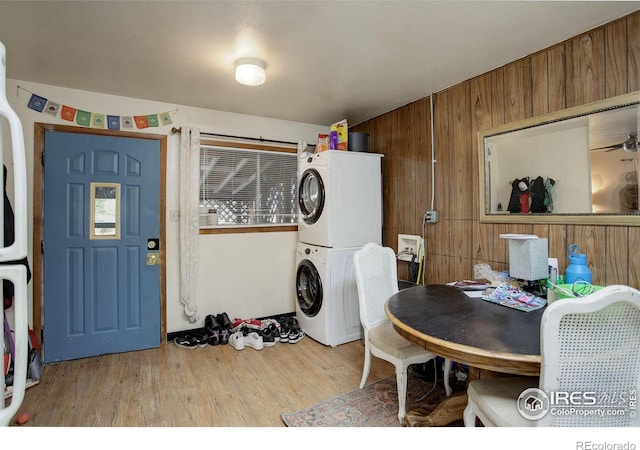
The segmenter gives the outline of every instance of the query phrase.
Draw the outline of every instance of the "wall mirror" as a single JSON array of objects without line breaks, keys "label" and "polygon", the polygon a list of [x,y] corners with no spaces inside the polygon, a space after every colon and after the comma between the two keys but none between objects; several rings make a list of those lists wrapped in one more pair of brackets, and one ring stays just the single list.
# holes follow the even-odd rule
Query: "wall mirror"
[{"label": "wall mirror", "polygon": [[640,225],[638,177],[638,130],[640,122],[640,92],[629,94],[494,128],[479,133],[478,149],[479,153],[480,222],[527,223],[563,223]]}]

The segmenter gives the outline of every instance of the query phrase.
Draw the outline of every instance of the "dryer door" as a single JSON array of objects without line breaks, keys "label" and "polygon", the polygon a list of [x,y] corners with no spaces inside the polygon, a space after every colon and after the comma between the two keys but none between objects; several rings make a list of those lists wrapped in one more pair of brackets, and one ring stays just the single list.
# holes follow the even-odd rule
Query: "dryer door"
[{"label": "dryer door", "polygon": [[321,215],[325,201],[325,188],[321,177],[317,170],[313,169],[306,169],[303,173],[300,179],[298,190],[298,200],[301,216],[305,223],[311,225],[317,222]]},{"label": "dryer door", "polygon": [[323,291],[321,278],[315,266],[311,261],[304,259],[298,265],[296,277],[296,284],[297,300],[300,308],[303,313],[310,317],[316,316],[322,307],[323,297]]}]

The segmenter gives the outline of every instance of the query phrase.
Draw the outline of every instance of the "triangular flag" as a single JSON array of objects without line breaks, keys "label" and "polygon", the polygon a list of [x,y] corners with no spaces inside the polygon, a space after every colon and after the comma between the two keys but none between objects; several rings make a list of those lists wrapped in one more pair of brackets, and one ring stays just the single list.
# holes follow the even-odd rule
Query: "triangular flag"
[{"label": "triangular flag", "polygon": [[114,130],[119,130],[120,128],[120,116],[117,116],[107,115],[107,125],[109,129]]},{"label": "triangular flag", "polygon": [[61,118],[68,121],[73,121],[75,117],[77,110],[74,108],[64,105],[62,107],[61,114]]},{"label": "triangular flag", "polygon": [[149,127],[158,127],[159,125],[158,115],[156,114],[146,115],[147,122]]},{"label": "triangular flag", "polygon": [[89,126],[91,123],[91,113],[86,111],[81,110],[77,110],[76,119],[76,123],[79,125],[85,126]]},{"label": "triangular flag", "polygon": [[149,126],[148,122],[147,121],[147,117],[145,116],[134,116],[135,121],[137,128],[141,129],[144,128],[148,128]]},{"label": "triangular flag", "polygon": [[169,112],[164,112],[159,115],[160,121],[163,126],[167,125],[172,124],[172,121],[171,116]]},{"label": "triangular flag", "polygon": [[44,109],[44,112],[53,116],[56,116],[60,107],[60,105],[51,101],[48,101]]},{"label": "triangular flag", "polygon": [[39,112],[42,112],[47,102],[47,99],[39,96],[33,93],[28,104],[29,108]]},{"label": "triangular flag", "polygon": [[121,118],[122,128],[123,129],[133,129],[133,124],[134,122],[132,117],[130,116],[124,116]]},{"label": "triangular flag", "polygon": [[103,114],[99,114],[93,113],[92,116],[91,122],[91,126],[95,128],[105,128],[106,122],[106,116]]}]

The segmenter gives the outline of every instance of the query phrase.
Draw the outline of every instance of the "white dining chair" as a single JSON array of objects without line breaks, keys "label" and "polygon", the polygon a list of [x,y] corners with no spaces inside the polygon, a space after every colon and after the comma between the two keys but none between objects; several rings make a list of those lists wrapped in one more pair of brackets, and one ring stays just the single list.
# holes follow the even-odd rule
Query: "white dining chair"
[{"label": "white dining chair", "polygon": [[[639,426],[640,420],[629,408],[625,414],[596,417],[586,414],[559,414],[553,410],[564,403],[552,404],[551,397],[559,398],[555,393],[589,393],[586,402],[593,408],[597,408],[603,395],[615,402],[623,409],[630,406],[630,398],[640,387],[640,291],[627,286],[613,285],[585,297],[559,300],[548,306],[541,319],[541,369],[539,378],[523,378],[513,377],[471,381],[468,386],[468,403],[464,413],[464,424],[471,427],[475,426],[477,417],[486,426],[508,426],[527,427],[536,426],[585,427],[589,426],[608,427]],[[538,388],[547,396],[548,404],[538,410],[519,404],[526,414],[519,414],[518,401],[545,399],[542,395],[521,395],[528,388]],[[616,403],[608,403],[601,406],[607,408]]]},{"label": "white dining chair", "polygon": [[[425,363],[435,358],[435,354],[428,352],[405,339],[396,332],[385,313],[384,306],[387,299],[399,290],[397,276],[396,257],[392,249],[373,243],[368,243],[354,253],[353,266],[358,290],[360,317],[364,332],[365,357],[360,389],[364,388],[370,371],[372,356],[388,361],[395,366],[399,406],[398,419],[402,422],[406,411],[407,371],[409,365]],[[450,396],[451,392],[448,375],[451,369],[451,360],[445,360],[444,377],[446,395]]]}]

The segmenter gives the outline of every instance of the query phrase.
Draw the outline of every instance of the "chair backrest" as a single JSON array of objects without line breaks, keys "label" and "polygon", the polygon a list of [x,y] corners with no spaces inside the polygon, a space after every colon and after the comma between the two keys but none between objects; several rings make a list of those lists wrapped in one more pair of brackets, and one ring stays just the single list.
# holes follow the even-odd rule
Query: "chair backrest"
[{"label": "chair backrest", "polygon": [[[568,403],[578,414],[567,415],[547,413],[538,426],[639,426],[640,420],[632,409],[640,384],[640,291],[627,286],[612,285],[586,297],[560,300],[549,305],[543,315],[541,323],[541,353],[542,359],[540,387],[545,393],[562,393],[551,403],[551,407]],[[602,416],[589,415],[594,410],[603,411]],[[565,393],[576,393],[573,398],[565,399]]]},{"label": "chair backrest", "polygon": [[392,249],[373,243],[368,243],[354,253],[353,264],[359,299],[360,320],[365,331],[389,320],[384,310],[384,305],[387,299],[398,291],[396,256]]}]

